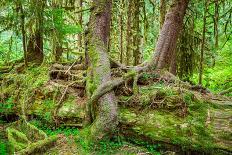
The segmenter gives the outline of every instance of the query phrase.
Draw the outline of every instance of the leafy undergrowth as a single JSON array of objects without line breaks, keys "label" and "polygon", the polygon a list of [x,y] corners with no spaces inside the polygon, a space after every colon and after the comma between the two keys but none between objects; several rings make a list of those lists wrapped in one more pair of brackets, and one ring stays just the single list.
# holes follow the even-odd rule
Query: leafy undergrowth
[{"label": "leafy undergrowth", "polygon": [[7,140],[7,136],[6,138],[4,128],[6,122],[2,121],[1,120],[0,118],[0,154],[2,155],[6,155],[8,151],[9,144]]}]

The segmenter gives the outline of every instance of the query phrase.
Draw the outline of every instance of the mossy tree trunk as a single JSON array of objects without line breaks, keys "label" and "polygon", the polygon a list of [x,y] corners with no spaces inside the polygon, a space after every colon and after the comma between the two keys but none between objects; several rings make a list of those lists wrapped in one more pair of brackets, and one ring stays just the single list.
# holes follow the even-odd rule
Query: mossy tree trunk
[{"label": "mossy tree trunk", "polygon": [[[111,80],[110,60],[108,54],[108,47],[110,32],[111,7],[111,0],[96,0],[92,2],[94,7],[91,13],[89,24],[88,43],[88,50],[89,64],[88,70],[87,91],[90,98],[93,93],[99,86]],[[117,103],[115,95],[113,91],[111,91],[102,96],[98,101],[98,110],[94,109],[97,115],[95,119],[90,128],[90,135],[87,136],[93,141],[100,139],[107,135],[111,134],[116,128],[117,124]]]},{"label": "mossy tree trunk", "polygon": [[205,1],[204,8],[203,24],[202,35],[202,39],[201,48],[200,59],[199,74],[199,79],[198,84],[201,85],[202,85],[203,76],[204,66],[204,52],[205,48],[206,36],[207,27],[206,27],[208,7],[209,3],[209,0],[205,0],[204,3]]},{"label": "mossy tree trunk", "polygon": [[140,21],[139,17],[140,9],[140,0],[136,0],[135,2],[134,0],[133,7],[133,12],[134,16],[133,23],[133,32],[134,30],[133,35],[133,55],[134,59],[133,64],[135,66],[139,64],[140,58],[140,46],[139,48],[140,42],[140,23],[139,25]]},{"label": "mossy tree trunk", "polygon": [[131,46],[132,40],[131,36],[132,36],[131,30],[132,24],[131,26],[132,22],[131,24],[132,20],[132,2],[130,1],[128,1],[127,7],[128,5],[127,12],[127,22],[126,37],[127,42],[126,45],[126,65],[130,65],[131,53]]},{"label": "mossy tree trunk", "polygon": [[174,54],[178,37],[182,29],[183,21],[185,14],[189,1],[190,0],[174,0],[174,1],[171,7],[167,13],[165,17],[165,20],[162,27],[156,46],[155,52],[151,61],[151,66],[156,66],[157,69],[167,69],[169,68],[171,64],[172,58]]},{"label": "mossy tree trunk", "polygon": [[35,25],[36,29],[35,32],[30,35],[29,41],[27,47],[27,62],[31,62],[39,64],[41,64],[43,61],[44,56],[43,51],[43,20],[44,2],[41,0],[36,0],[38,1],[33,0],[32,3],[34,3],[36,8],[33,9],[35,9],[36,21]]},{"label": "mossy tree trunk", "polygon": [[165,20],[166,10],[166,0],[160,0],[160,27],[161,29]]},{"label": "mossy tree trunk", "polygon": [[26,67],[27,65],[27,55],[26,42],[26,38],[25,23],[25,17],[23,5],[21,1],[19,1],[17,5],[19,5],[20,15],[20,22],[21,26],[22,40],[23,45],[24,57],[24,61]]},{"label": "mossy tree trunk", "polygon": [[[82,33],[78,34],[78,41],[79,51],[82,52]],[[82,29],[83,19],[83,14],[84,13],[80,12],[78,18],[79,18],[78,21],[79,24]],[[79,8],[77,8],[82,10],[83,8],[83,0],[79,0]]]}]

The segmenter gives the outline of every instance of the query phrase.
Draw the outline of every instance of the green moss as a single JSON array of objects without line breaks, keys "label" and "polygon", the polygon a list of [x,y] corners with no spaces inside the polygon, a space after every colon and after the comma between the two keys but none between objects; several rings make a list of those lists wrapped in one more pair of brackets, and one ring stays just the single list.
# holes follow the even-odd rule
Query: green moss
[{"label": "green moss", "polygon": [[85,115],[85,106],[84,106],[80,103],[79,103],[71,96],[69,96],[68,100],[66,100],[61,108],[59,109],[58,114],[59,117],[64,118],[74,119],[83,120]]},{"label": "green moss", "polygon": [[215,142],[213,136],[213,131],[211,127],[206,127],[205,124],[207,117],[207,110],[209,107],[206,103],[195,99],[192,94],[184,94],[186,102],[188,105],[191,112],[186,117],[182,118],[178,116],[173,112],[169,111],[164,111],[148,109],[141,111],[136,111],[132,109],[124,108],[120,108],[120,122],[131,125],[134,132],[139,135],[144,135],[152,139],[157,141],[170,142],[174,144],[178,144],[184,148],[190,148],[198,150],[204,149],[205,150],[209,150],[215,147]]},{"label": "green moss", "polygon": [[8,139],[10,143],[10,144],[14,149],[14,150],[18,151],[16,150],[22,150],[20,149],[26,148],[26,147],[30,142],[27,137],[26,135],[21,132],[18,132],[20,131],[13,129],[15,128],[7,128],[7,133]]}]

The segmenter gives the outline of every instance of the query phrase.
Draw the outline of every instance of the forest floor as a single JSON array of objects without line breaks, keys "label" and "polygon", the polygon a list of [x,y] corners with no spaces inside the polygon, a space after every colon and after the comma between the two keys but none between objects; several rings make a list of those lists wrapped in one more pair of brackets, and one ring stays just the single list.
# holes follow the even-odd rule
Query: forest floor
[{"label": "forest floor", "polygon": [[[39,67],[32,67],[26,70],[15,69],[10,72],[1,75],[1,98],[0,117],[1,115],[0,130],[1,139],[0,146],[1,154],[6,154],[12,151],[12,142],[9,138],[9,128],[18,130],[11,132],[19,136],[12,136],[17,141],[16,145],[20,144],[19,151],[28,147],[37,140],[31,139],[30,134],[18,127],[12,127],[13,122],[18,121],[22,118],[23,114],[27,116],[28,122],[39,136],[43,131],[48,137],[57,135],[57,139],[50,148],[50,144],[45,150],[46,154],[175,154],[201,154],[205,153],[212,154],[232,154],[232,98],[213,94],[206,89],[193,87],[174,79],[168,75],[160,76],[154,73],[146,73],[138,80],[138,93],[133,93],[133,80],[114,89],[119,102],[119,121],[118,134],[109,141],[104,140],[90,147],[83,143],[81,136],[79,131],[83,128],[83,121],[85,117],[85,109],[87,98],[85,92],[85,80],[86,70],[73,70],[68,66],[57,64],[56,65]],[[113,77],[121,76],[121,72],[117,70],[113,70]],[[24,142],[29,140],[29,144]]]}]

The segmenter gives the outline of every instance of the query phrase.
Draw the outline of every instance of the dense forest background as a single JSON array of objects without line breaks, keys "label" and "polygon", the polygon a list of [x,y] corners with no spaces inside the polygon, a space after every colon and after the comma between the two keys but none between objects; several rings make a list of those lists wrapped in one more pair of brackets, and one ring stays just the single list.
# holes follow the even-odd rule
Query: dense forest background
[{"label": "dense forest background", "polygon": [[166,154],[170,151],[179,154],[196,154],[203,153],[216,154],[231,154],[231,149],[232,61],[232,0],[226,0],[83,0],[1,0],[0,13],[0,113],[0,135],[3,135],[0,144],[1,153],[33,154],[42,150],[49,151],[47,145],[55,142],[55,148],[51,149],[50,153],[59,154],[69,146],[71,154],[118,154],[132,151],[125,148],[125,143],[132,148],[133,153],[147,150],[152,154]]},{"label": "dense forest background", "polygon": [[[85,35],[87,28],[92,5],[91,1],[33,1],[1,1],[1,40],[0,44],[1,58],[1,65],[9,64],[16,60],[23,59],[25,53],[30,50],[29,42],[38,32],[41,40],[40,50],[44,57],[44,63],[57,61],[64,62],[75,60],[84,55],[85,47]],[[203,63],[203,85],[207,87],[214,92],[218,92],[231,87],[231,2],[226,0],[222,1],[191,1],[186,14],[183,29],[176,48],[177,54],[177,69],[176,74],[183,80],[190,81],[197,84],[199,80],[198,74],[201,67],[201,60]],[[115,60],[127,65],[136,65],[149,59],[155,47],[160,28],[164,22],[165,14],[171,5],[171,1],[155,1],[149,0],[139,1],[128,2],[130,1],[113,1],[111,25],[110,54]],[[203,50],[203,58],[200,57]]]}]

